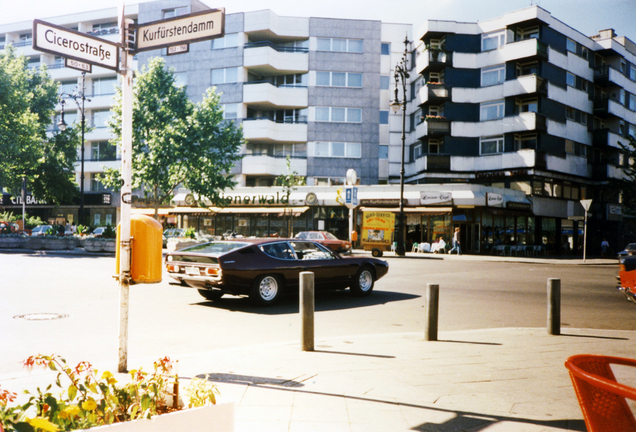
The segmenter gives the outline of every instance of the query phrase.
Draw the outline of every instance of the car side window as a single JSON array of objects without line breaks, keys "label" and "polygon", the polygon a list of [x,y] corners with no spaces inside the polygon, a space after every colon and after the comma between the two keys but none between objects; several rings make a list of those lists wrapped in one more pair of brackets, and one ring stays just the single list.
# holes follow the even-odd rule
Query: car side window
[{"label": "car side window", "polygon": [[327,249],[323,248],[319,245],[312,242],[290,242],[298,259],[303,260],[323,260],[336,259],[333,253]]},{"label": "car side window", "polygon": [[311,233],[310,238],[310,239],[314,240],[318,240],[321,239],[320,235],[317,233]]},{"label": "car side window", "polygon": [[280,259],[291,260],[295,258],[287,242],[281,242],[277,243],[266,244],[261,246],[261,250],[266,254],[272,257]]}]

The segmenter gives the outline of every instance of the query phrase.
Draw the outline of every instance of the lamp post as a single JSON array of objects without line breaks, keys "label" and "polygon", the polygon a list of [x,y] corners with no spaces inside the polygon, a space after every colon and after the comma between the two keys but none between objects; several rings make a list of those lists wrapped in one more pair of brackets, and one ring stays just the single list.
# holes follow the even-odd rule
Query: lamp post
[{"label": "lamp post", "polygon": [[[410,76],[408,70],[408,45],[409,41],[407,35],[404,41],[405,48],[401,59],[395,67],[394,75],[395,81],[395,90],[394,99],[390,104],[392,111],[397,114],[401,106],[402,114],[401,154],[400,183],[400,194],[397,235],[396,244],[396,256],[405,256],[405,227],[404,200],[404,177],[405,173],[404,162],[405,157],[406,121],[406,111],[407,101],[406,94],[407,80]],[[398,97],[398,81],[402,82],[403,97],[401,102]]]},{"label": "lamp post", "polygon": [[59,129],[63,131],[66,129],[67,125],[64,120],[64,108],[67,99],[71,99],[75,101],[81,113],[81,152],[80,159],[81,163],[80,182],[80,205],[78,215],[78,224],[84,224],[84,163],[85,141],[85,101],[91,101],[85,97],[85,77],[86,73],[82,72],[81,90],[78,90],[71,94],[63,92],[59,95],[59,102],[62,106],[60,122],[58,124]]}]

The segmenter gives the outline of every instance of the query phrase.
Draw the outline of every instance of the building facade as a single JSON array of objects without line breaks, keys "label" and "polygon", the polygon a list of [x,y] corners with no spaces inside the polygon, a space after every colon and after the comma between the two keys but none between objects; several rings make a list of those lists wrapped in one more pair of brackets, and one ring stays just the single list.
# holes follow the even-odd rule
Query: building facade
[{"label": "building facade", "polygon": [[[405,139],[405,179],[407,194],[421,194],[423,190],[442,193],[464,186],[476,198],[469,202],[454,199],[447,208],[448,227],[459,225],[471,252],[488,253],[497,244],[549,244],[553,254],[582,250],[583,209],[579,200],[593,199],[590,216],[591,244],[599,244],[603,236],[616,246],[624,243],[621,197],[606,190],[607,179],[622,177],[622,165],[626,163],[619,146],[636,134],[636,44],[607,30],[589,38],[535,6],[476,24],[427,20],[416,35],[409,24],[392,24],[368,20],[284,17],[267,10],[226,15],[224,37],[191,44],[188,53],[167,56],[165,48],[137,54],[134,67],[139,70],[151,57],[162,56],[192,101],[199,102],[210,86],[220,93],[226,119],[241,123],[247,144],[240,150],[244,157],[232,171],[242,194],[273,187],[275,177],[287,173],[287,157],[292,171],[306,179],[307,188],[330,189],[337,197],[348,169],[356,169],[359,186],[384,185],[385,207],[397,211],[402,153],[402,116],[388,110],[396,86],[394,70],[404,51],[406,37],[409,62]],[[29,58],[30,67],[47,66],[52,77],[60,83],[60,92],[72,93],[84,82],[86,124],[93,129],[86,135],[84,190],[91,226],[117,222],[119,195],[104,188],[95,177],[106,166],[120,166],[118,150],[108,142],[113,137],[106,126],[118,79],[114,72],[97,67],[87,75],[65,67],[62,58],[33,50],[31,21],[0,26],[0,45],[12,44]],[[142,23],[203,11],[208,7],[196,0],[162,0],[126,6],[126,17]],[[116,8],[44,20],[118,42]],[[407,204],[407,237],[411,243],[431,240],[431,220],[422,202]],[[33,197],[28,207],[44,219],[77,219],[77,205],[51,207]],[[176,200],[174,208],[162,210],[170,223],[189,224],[197,213]],[[20,201],[5,190],[3,209],[18,210]],[[69,100],[65,106],[65,120],[69,124],[81,116]],[[214,230],[237,230],[232,217]],[[210,224],[234,209],[205,216]],[[347,234],[342,221],[333,230],[341,237]],[[144,207],[141,191],[133,205]],[[498,196],[525,197],[498,201]],[[266,213],[268,222],[280,213]]]}]

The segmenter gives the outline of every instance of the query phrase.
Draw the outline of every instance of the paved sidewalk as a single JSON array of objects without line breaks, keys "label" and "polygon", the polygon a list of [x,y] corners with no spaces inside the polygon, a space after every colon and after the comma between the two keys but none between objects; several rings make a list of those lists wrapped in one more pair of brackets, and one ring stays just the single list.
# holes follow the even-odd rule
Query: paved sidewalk
[{"label": "paved sidewalk", "polygon": [[[316,340],[314,352],[302,352],[299,341],[210,351],[179,357],[179,373],[182,377],[206,375],[219,386],[223,399],[236,401],[235,432],[304,432],[483,431],[494,432],[585,431],[585,425],[564,362],[572,354],[593,353],[636,358],[636,331],[618,331],[564,328],[561,336],[550,336],[543,328],[502,328],[439,333],[439,341],[425,341],[423,333],[397,333]],[[29,387],[54,378],[51,372],[35,371],[30,375],[0,377],[3,388]],[[149,368],[155,359],[129,359],[129,364]],[[628,377],[622,370],[617,375],[636,387],[636,373]]]}]

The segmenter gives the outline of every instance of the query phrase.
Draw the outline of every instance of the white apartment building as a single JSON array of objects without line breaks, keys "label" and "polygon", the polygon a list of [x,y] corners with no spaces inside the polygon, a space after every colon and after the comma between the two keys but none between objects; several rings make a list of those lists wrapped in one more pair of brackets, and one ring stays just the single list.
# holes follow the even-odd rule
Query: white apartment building
[{"label": "white apartment building", "polygon": [[[137,69],[152,57],[163,56],[192,101],[199,102],[207,89],[214,86],[220,94],[226,119],[241,122],[247,143],[241,150],[244,157],[232,171],[239,188],[225,193],[244,196],[278,190],[271,187],[276,176],[287,173],[286,158],[290,157],[291,169],[308,180],[301,193],[325,196],[315,206],[295,193],[294,204],[300,209],[293,230],[323,227],[342,237],[348,236],[347,217],[339,198],[347,169],[355,168],[367,205],[396,211],[399,192],[402,124],[401,113],[393,114],[388,107],[395,90],[394,68],[403,54],[406,36],[410,70],[406,130],[405,172],[408,242],[424,242],[460,226],[467,252],[488,253],[498,244],[541,244],[555,254],[582,249],[581,199],[593,199],[590,242],[598,245],[602,236],[615,245],[626,241],[618,234],[624,221],[620,197],[606,193],[601,186],[610,178],[620,176],[624,162],[618,143],[636,135],[636,47],[633,42],[608,30],[589,38],[535,6],[480,23],[427,20],[416,35],[410,25],[368,20],[284,17],[267,10],[225,15],[225,37],[191,44],[189,53],[167,56],[164,49],[139,53],[134,60]],[[92,225],[116,223],[119,195],[105,189],[94,177],[106,166],[119,166],[120,160],[104,122],[109,116],[118,75],[109,70],[96,67],[85,78],[86,120],[93,129],[85,138],[85,195]],[[209,214],[184,209],[186,190],[175,196],[175,208],[162,210],[166,222],[200,227],[213,232],[232,230],[252,235],[274,225],[279,230],[276,210],[258,212],[244,205]],[[32,21],[0,26],[0,46],[11,43],[27,56],[32,67],[45,64],[63,92],[72,93],[83,79],[81,73],[63,66],[63,58],[35,51],[31,45]],[[52,18],[33,16],[49,22],[118,42],[116,8]],[[162,0],[125,7],[127,17],[143,23],[201,11],[208,8],[197,0]],[[77,206],[33,206],[45,218],[76,216]],[[417,197],[425,193],[452,193],[452,201],[425,205]],[[72,99],[65,104],[65,122],[79,117]],[[11,209],[10,201],[3,199],[3,208]],[[140,194],[136,206],[144,204]]]}]

